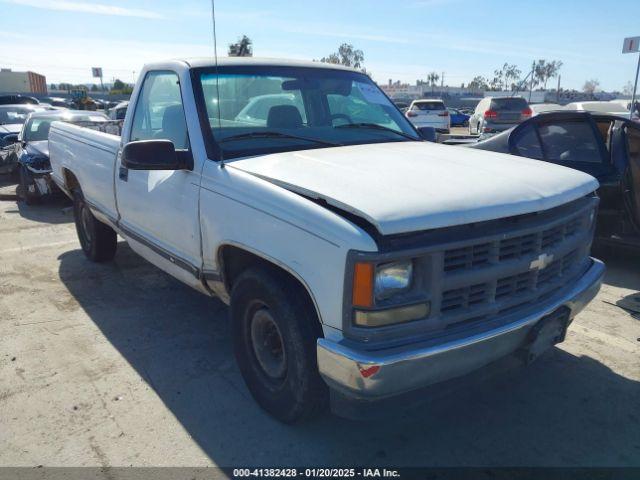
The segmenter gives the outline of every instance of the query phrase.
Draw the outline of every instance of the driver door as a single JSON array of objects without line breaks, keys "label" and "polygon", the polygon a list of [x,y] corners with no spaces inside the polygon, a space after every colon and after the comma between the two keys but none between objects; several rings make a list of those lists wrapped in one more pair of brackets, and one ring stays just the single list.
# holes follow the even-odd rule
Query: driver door
[{"label": "driver door", "polygon": [[[193,272],[201,266],[200,239],[200,227],[198,215],[198,204],[200,172],[197,167],[192,170],[132,170],[123,168],[118,157],[115,183],[120,225],[124,233],[184,270]],[[132,124],[126,141],[165,139],[172,140],[177,151],[190,152],[189,138],[182,99],[181,87],[178,75],[171,71],[152,71],[146,75],[134,109]]]}]

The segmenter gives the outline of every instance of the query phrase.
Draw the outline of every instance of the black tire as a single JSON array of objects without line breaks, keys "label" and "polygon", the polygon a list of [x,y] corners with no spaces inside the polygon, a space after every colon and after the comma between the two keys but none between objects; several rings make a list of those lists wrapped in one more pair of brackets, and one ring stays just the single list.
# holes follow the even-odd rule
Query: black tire
[{"label": "black tire", "polygon": [[19,184],[20,188],[16,189],[19,196],[27,205],[35,205],[41,203],[42,199],[38,194],[30,193],[28,186],[33,183],[31,180],[30,176],[24,165],[20,165],[19,170]]},{"label": "black tire", "polygon": [[117,247],[117,234],[112,228],[96,219],[90,210],[84,199],[82,191],[78,189],[73,192],[73,204],[74,218],[78,237],[83,251],[89,260],[96,262],[103,262],[111,260],[115,255]]},{"label": "black tire", "polygon": [[316,342],[322,331],[314,308],[302,287],[285,274],[272,269],[256,267],[245,270],[234,283],[231,296],[232,332],[236,359],[243,377],[253,397],[262,408],[281,422],[291,423],[310,418],[323,411],[328,403],[328,389],[318,372],[316,349]]}]

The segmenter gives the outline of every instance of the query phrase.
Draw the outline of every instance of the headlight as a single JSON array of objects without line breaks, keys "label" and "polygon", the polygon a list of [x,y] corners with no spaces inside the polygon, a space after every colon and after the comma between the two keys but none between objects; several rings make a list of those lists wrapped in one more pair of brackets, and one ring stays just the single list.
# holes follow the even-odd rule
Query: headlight
[{"label": "headlight", "polygon": [[376,300],[382,300],[387,299],[397,294],[410,288],[413,275],[413,264],[411,260],[403,261],[387,263],[378,265],[375,272],[374,291]]},{"label": "headlight", "polygon": [[[424,299],[411,298],[412,302],[423,300],[421,303],[393,305],[393,297],[401,293],[410,292],[414,286],[414,265],[412,259],[378,264],[371,262],[357,262],[354,266],[353,286],[352,295],[353,315],[352,320],[355,325],[361,327],[380,327],[417,320],[428,316],[430,312],[430,303]],[[402,303],[409,298],[399,299]]]}]

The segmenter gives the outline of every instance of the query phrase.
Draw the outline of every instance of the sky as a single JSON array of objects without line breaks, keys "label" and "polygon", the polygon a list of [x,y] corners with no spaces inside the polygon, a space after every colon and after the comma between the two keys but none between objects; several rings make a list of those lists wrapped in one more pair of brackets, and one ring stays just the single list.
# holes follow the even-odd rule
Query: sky
[{"label": "sky", "polygon": [[[494,70],[506,62],[515,64],[525,72],[535,59],[562,60],[562,87],[581,89],[586,79],[598,79],[603,90],[620,90],[634,79],[637,55],[621,55],[623,37],[640,36],[640,0],[619,0],[612,2],[597,0],[540,0],[536,1],[402,0],[215,0],[218,54],[225,55],[229,44],[245,33],[254,42],[254,56],[316,60],[335,51],[342,42],[350,43],[364,52],[364,65],[377,82],[386,82],[390,79],[413,83],[433,70],[444,76],[444,83],[453,86],[469,82],[476,74],[491,78]],[[0,31],[0,67],[33,71],[47,75],[47,83],[92,83],[91,67],[103,67],[105,82],[117,78],[131,83],[145,62],[169,58],[214,55],[210,0],[0,0],[3,27]]]}]

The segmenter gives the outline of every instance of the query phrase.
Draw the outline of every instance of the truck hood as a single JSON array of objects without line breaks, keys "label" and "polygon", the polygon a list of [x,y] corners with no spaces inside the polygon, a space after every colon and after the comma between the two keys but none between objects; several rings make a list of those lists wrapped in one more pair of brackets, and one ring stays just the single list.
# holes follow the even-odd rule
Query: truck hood
[{"label": "truck hood", "polygon": [[287,189],[310,197],[324,200],[329,204],[363,218],[375,226],[382,235],[389,235],[473,223],[549,209],[587,195],[598,188],[598,183],[593,177],[581,172],[545,162],[485,151],[459,148],[424,142],[396,142],[318,149],[280,153],[229,161],[227,165],[254,175]]}]

